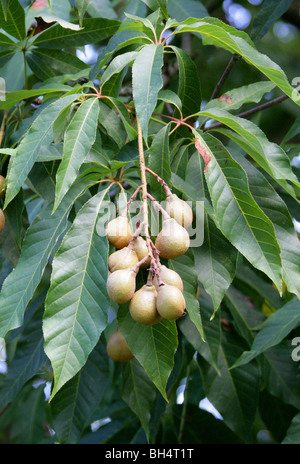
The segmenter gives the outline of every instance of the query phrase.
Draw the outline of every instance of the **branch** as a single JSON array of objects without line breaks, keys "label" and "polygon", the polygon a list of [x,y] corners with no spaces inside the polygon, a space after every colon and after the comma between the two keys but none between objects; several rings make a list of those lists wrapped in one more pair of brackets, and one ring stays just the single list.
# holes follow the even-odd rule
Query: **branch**
[{"label": "branch", "polygon": [[241,56],[237,54],[233,54],[224,72],[216,86],[211,96],[210,100],[214,99],[218,94],[220,90],[231,71],[234,65],[241,57]]}]

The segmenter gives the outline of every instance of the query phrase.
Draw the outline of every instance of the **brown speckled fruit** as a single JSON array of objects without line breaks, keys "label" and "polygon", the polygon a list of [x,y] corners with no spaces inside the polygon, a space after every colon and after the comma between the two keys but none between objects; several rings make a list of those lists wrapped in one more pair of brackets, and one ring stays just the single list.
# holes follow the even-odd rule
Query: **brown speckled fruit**
[{"label": "brown speckled fruit", "polygon": [[186,228],[192,224],[193,218],[193,212],[191,208],[188,203],[181,199],[175,194],[172,194],[166,197],[166,204],[165,208],[169,215],[173,218],[182,226]]},{"label": "brown speckled fruit", "polygon": [[[182,292],[183,290],[183,283],[181,278],[179,274],[175,271],[171,269],[170,269],[164,265],[159,266],[159,272],[161,281],[166,284],[171,285],[178,287]],[[156,275],[153,280],[153,283],[158,290],[158,279]]]},{"label": "brown speckled fruit", "polygon": [[132,317],[136,322],[147,325],[153,325],[159,322],[162,318],[158,313],[156,309],[156,303],[157,291],[154,285],[145,285],[137,291],[134,295],[130,302],[129,306],[129,310]]},{"label": "brown speckled fruit", "polygon": [[108,240],[110,244],[116,248],[122,248],[128,245],[132,237],[132,231],[127,217],[122,216],[118,216],[109,222],[106,227],[106,235]]},{"label": "brown speckled fruit", "polygon": [[157,236],[155,242],[155,247],[159,250],[161,258],[169,259],[173,259],[178,257],[184,254],[188,250],[190,243],[190,239],[187,230],[177,223],[175,219],[171,218],[163,221],[162,229]]},{"label": "brown speckled fruit", "polygon": [[121,269],[113,272],[108,276],[107,283],[107,290],[110,297],[115,303],[119,304],[123,304],[131,300],[134,294],[136,286],[136,273],[130,269]]},{"label": "brown speckled fruit", "polygon": [[133,267],[139,260],[137,255],[135,251],[127,247],[118,250],[114,252],[109,256],[108,261],[108,266],[110,271],[113,272],[120,269],[124,269]]},{"label": "brown speckled fruit", "polygon": [[157,310],[160,315],[164,318],[170,320],[175,320],[179,318],[183,315],[185,309],[186,303],[183,294],[178,287],[173,286],[169,285],[161,285],[158,290],[157,299]]},{"label": "brown speckled fruit", "polygon": [[108,341],[107,346],[107,351],[108,355],[113,361],[118,362],[126,362],[132,359],[133,359],[134,356],[127,344],[124,338],[120,332],[119,330],[112,335]]}]

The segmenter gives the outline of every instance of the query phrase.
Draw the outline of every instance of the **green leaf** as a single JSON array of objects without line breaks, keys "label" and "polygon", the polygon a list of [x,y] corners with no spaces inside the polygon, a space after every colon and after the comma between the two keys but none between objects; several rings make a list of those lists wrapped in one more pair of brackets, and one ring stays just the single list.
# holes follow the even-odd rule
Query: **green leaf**
[{"label": "green leaf", "polygon": [[100,81],[101,86],[110,79],[111,76],[117,73],[119,73],[129,64],[134,61],[137,56],[138,56],[138,52],[132,51],[134,52],[126,52],[115,57],[109,64],[102,75]]},{"label": "green leaf", "polygon": [[260,40],[268,31],[271,28],[275,21],[279,19],[289,8],[293,0],[264,0],[258,12],[254,17],[251,34],[251,37],[255,42]]},{"label": "green leaf", "polygon": [[40,48],[36,48],[29,51],[26,56],[27,61],[30,67],[36,76],[43,80],[62,74],[75,73],[90,67],[88,65],[75,56],[62,50],[56,50]]},{"label": "green leaf", "polygon": [[221,344],[221,335],[220,312],[217,313],[213,320],[211,319],[211,315],[214,309],[210,298],[201,287],[199,298],[201,313],[201,318],[203,322],[203,327],[204,337],[201,336],[199,331],[188,315],[179,319],[178,324],[181,332],[183,333],[187,340],[200,355],[215,369],[218,374],[220,374],[218,363],[218,354]]},{"label": "green leaf", "polygon": [[293,419],[287,431],[287,433],[284,439],[281,443],[282,444],[300,444],[300,413],[298,413]]},{"label": "green leaf", "polygon": [[53,139],[53,124],[56,118],[62,109],[80,96],[79,94],[73,94],[61,98],[48,105],[36,118],[25,134],[18,146],[15,156],[11,157],[9,163],[7,179],[7,189],[5,199],[5,208],[18,192],[30,171],[36,160],[40,150],[44,144],[49,144]]},{"label": "green leaf", "polygon": [[182,49],[172,45],[170,47],[174,52],[176,56],[179,70],[179,74],[178,95],[182,103],[182,112],[184,117],[196,113],[200,110],[201,104],[201,85],[198,70],[195,63],[188,54]]},{"label": "green leaf", "polygon": [[108,97],[109,99],[115,107],[119,114],[122,121],[128,137],[130,141],[135,140],[137,136],[137,133],[134,127],[132,127],[130,118],[129,113],[124,103],[116,98],[112,97]]},{"label": "green leaf", "polygon": [[18,342],[15,354],[10,364],[8,372],[1,383],[0,390],[0,405],[1,409],[13,400],[15,396],[21,389],[26,382],[33,377],[45,362],[46,358],[43,348],[43,344],[44,342],[41,327],[41,313],[37,314],[27,322]]},{"label": "green leaf", "polygon": [[[300,396],[299,398],[300,381],[298,365],[292,358],[291,353],[292,349],[290,340],[284,340],[278,345],[272,347],[259,358],[262,374],[262,379],[269,393],[277,397],[285,403],[292,405],[299,410],[300,406]],[[247,368],[249,364],[245,366],[241,366]]]},{"label": "green leaf", "polygon": [[48,23],[52,23],[53,22],[58,23],[61,27],[75,31],[79,31],[81,28],[79,25],[72,23],[61,18],[53,14],[45,13],[41,12],[43,13],[40,13],[40,17],[42,18],[44,22]]},{"label": "green leaf", "polygon": [[246,172],[249,182],[249,187],[254,199],[262,210],[267,215],[274,225],[276,236],[281,249],[282,269],[282,273],[283,279],[286,284],[289,292],[296,294],[300,300],[300,243],[289,211],[285,203],[269,183],[265,177],[243,156],[235,154],[234,157]]},{"label": "green leaf", "polygon": [[0,33],[0,51],[4,51],[8,49],[12,49],[15,48],[15,42],[8,36],[6,34]]},{"label": "green leaf", "polygon": [[[214,130],[224,135],[233,141],[246,152],[250,155],[254,161],[260,166],[292,197],[297,201],[296,188],[283,178],[285,176],[280,174],[280,165],[288,178],[291,177],[291,181],[295,184],[297,179],[292,170],[290,162],[286,154],[279,146],[268,141],[266,137],[254,123],[253,127],[247,126],[247,132],[244,132],[244,127],[241,128],[241,135],[238,133],[224,127],[215,128]],[[236,130],[240,130],[235,128],[235,121],[232,126]]]},{"label": "green leaf", "polygon": [[99,110],[99,102],[97,98],[89,98],[80,105],[65,132],[63,147],[63,157],[58,169],[56,179],[56,190],[54,210],[55,210],[68,190],[78,174],[78,171],[81,165],[92,146],[96,138],[96,133]]},{"label": "green leaf", "polygon": [[255,124],[252,121],[232,115],[224,110],[216,109],[211,109],[208,111],[204,110],[200,114],[217,120],[223,123],[239,134],[251,148],[251,152],[249,153],[258,164],[269,174],[276,180],[289,180],[299,185],[297,178],[293,172],[288,157],[282,148],[275,143],[269,141],[261,129]]},{"label": "green leaf", "polygon": [[205,176],[212,201],[219,228],[225,236],[252,265],[269,276],[278,289],[282,289],[280,249],[276,238],[273,224],[258,206],[250,193],[246,173],[232,157],[219,140],[204,134],[203,139],[199,139],[196,131],[194,131],[196,137],[205,152],[210,158]]},{"label": "green leaf", "polygon": [[28,304],[32,297],[36,288],[39,283],[52,251],[61,235],[63,234],[67,226],[67,220],[70,209],[75,200],[87,187],[90,183],[77,183],[69,192],[60,206],[52,216],[53,205],[51,204],[42,210],[29,227],[24,238],[21,256],[14,270],[8,275],[3,284],[0,295],[0,337],[5,337],[9,331],[22,325],[24,313]]},{"label": "green leaf", "polygon": [[92,415],[100,402],[107,387],[109,378],[109,368],[105,340],[101,338],[89,356],[86,363],[78,374],[67,382],[56,395],[51,402],[50,406],[53,420],[53,424],[59,443],[70,444],[76,444],[80,438],[84,430],[90,423]]},{"label": "green leaf", "polygon": [[204,388],[207,397],[221,415],[225,424],[241,438],[247,442],[249,439],[249,434],[254,421],[257,409],[260,384],[259,369],[254,363],[239,367],[236,371],[229,368],[242,351],[241,341],[237,335],[233,332],[222,332],[222,343],[219,350],[218,359],[219,375],[212,366],[207,369],[207,372],[200,359],[200,366],[205,373]]},{"label": "green leaf", "polygon": [[158,9],[160,9],[165,19],[168,19],[167,0],[142,0],[148,7],[154,11]]},{"label": "green leaf", "polygon": [[117,318],[119,328],[127,343],[137,360],[141,365],[151,380],[167,401],[166,390],[165,392],[167,382],[174,365],[174,356],[178,345],[176,322],[164,319],[153,326],[141,325],[133,320],[128,310],[128,306],[124,305],[119,307]]},{"label": "green leaf", "polygon": [[102,17],[112,19],[116,19],[117,15],[110,0],[82,0],[88,2],[87,10],[88,14],[92,17]]},{"label": "green leaf", "polygon": [[120,119],[115,111],[103,101],[100,101],[100,107],[99,122],[105,129],[109,137],[111,137],[120,149],[125,145],[127,136],[124,126],[121,119]]},{"label": "green leaf", "polygon": [[202,18],[208,16],[207,10],[203,4],[199,1],[191,0],[168,0],[168,6],[169,16],[179,21],[183,21],[186,19],[191,17],[196,18]]},{"label": "green leaf", "polygon": [[108,246],[106,236],[97,227],[99,216],[105,206],[105,199],[109,188],[91,198],[80,210],[54,258],[50,289],[46,297],[43,329],[45,341],[45,351],[51,362],[54,374],[54,384],[51,396],[51,400],[62,386],[75,375],[83,366],[107,324],[107,314],[109,306],[109,300],[106,289]]},{"label": "green leaf", "polygon": [[0,51],[0,62],[1,66],[3,66],[15,55],[16,51],[15,49],[8,48],[8,49],[4,51]]},{"label": "green leaf", "polygon": [[[215,312],[218,308],[235,275],[238,252],[224,236],[216,225],[215,221],[204,206],[204,216],[203,223],[204,233],[202,245],[194,248],[195,262],[196,270],[198,278],[204,287],[207,293],[211,296],[213,303]],[[209,199],[209,195],[203,171],[204,169],[204,163],[202,157],[197,150],[190,158],[187,165],[186,176],[186,184],[192,184],[196,190],[196,196],[193,200],[197,199],[201,202],[205,198]]]},{"label": "green leaf", "polygon": [[[241,33],[235,29],[228,26],[215,18],[210,19],[206,18],[202,22],[192,18],[188,24],[183,23],[176,28],[173,34],[189,32],[199,33],[209,39],[209,43],[227,50],[231,52],[240,55],[246,62],[255,67],[273,82],[288,96],[293,99],[295,89],[290,85],[284,72],[278,65],[267,56],[259,52],[255,49],[248,36],[243,32]],[[293,101],[300,106],[300,98]]]},{"label": "green leaf", "polygon": [[275,85],[273,82],[267,81],[261,81],[230,90],[225,93],[218,98],[212,100],[205,105],[203,109],[206,111],[213,108],[223,109],[227,111],[237,110],[243,105],[247,103],[252,102],[258,103],[264,95],[274,89]]},{"label": "green leaf", "polygon": [[164,49],[162,45],[149,44],[143,47],[136,58],[133,65],[132,70],[133,97],[138,118],[141,126],[145,141],[147,144],[148,128],[148,124],[157,102],[157,96],[159,91],[163,85],[161,73],[161,69],[163,65],[163,55]]},{"label": "green leaf", "polygon": [[4,101],[0,101],[0,110],[7,110],[11,109],[14,105],[20,101],[24,100],[43,95],[51,94],[52,93],[56,94],[65,91],[65,92],[71,89],[65,85],[65,89],[59,88],[41,88],[26,90],[20,90],[12,92],[7,92]]},{"label": "green leaf", "polygon": [[25,25],[25,13],[23,8],[18,0],[10,0],[8,4],[8,8],[4,10],[4,6],[2,0],[0,3],[0,20],[1,28],[8,33],[20,41],[25,38],[26,34]]},{"label": "green leaf", "polygon": [[182,105],[182,103],[179,97],[176,93],[169,89],[165,89],[167,90],[161,90],[158,94],[158,99],[171,104],[175,106],[178,110],[179,111],[181,111]]},{"label": "green leaf", "polygon": [[300,321],[300,301],[294,298],[293,300],[287,303],[280,309],[270,315],[262,325],[258,333],[255,338],[250,351],[245,351],[232,367],[233,368],[246,364],[259,355],[270,348],[279,344],[293,329],[299,325]]},{"label": "green leaf", "polygon": [[33,44],[50,49],[63,49],[67,47],[76,47],[83,46],[88,43],[91,44],[97,43],[113,35],[118,29],[120,24],[119,21],[103,18],[88,18],[83,21],[83,28],[79,31],[75,31],[62,27],[59,23],[42,32],[34,37]]},{"label": "green leaf", "polygon": [[122,372],[122,397],[123,399],[138,417],[144,430],[149,438],[149,425],[151,418],[151,411],[156,395],[156,391],[154,386],[145,371],[135,358],[131,361],[124,364]]},{"label": "green leaf", "polygon": [[[170,123],[158,131],[154,136],[150,147],[148,153],[148,167],[162,178],[168,184],[170,180],[171,176],[170,158],[169,147],[169,141]],[[162,201],[166,197],[164,188],[150,173],[148,176],[148,182],[152,193],[158,201]]]}]

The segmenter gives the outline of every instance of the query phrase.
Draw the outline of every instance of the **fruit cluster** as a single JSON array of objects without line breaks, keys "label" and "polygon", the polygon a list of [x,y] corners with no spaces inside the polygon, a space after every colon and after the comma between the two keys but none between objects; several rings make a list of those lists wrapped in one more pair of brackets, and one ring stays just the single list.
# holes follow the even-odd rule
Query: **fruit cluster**
[{"label": "fruit cluster", "polygon": [[[116,304],[124,304],[129,302],[130,315],[136,322],[147,325],[155,325],[164,318],[170,320],[176,320],[184,314],[186,304],[183,294],[183,283],[179,274],[161,263],[159,258],[173,259],[182,255],[189,249],[190,241],[187,229],[193,222],[193,212],[189,205],[175,194],[169,192],[166,198],[165,209],[149,194],[148,198],[156,205],[163,216],[162,227],[153,244],[152,238],[146,236],[146,241],[140,234],[142,228],[138,221],[134,234],[128,220],[127,213],[121,214],[109,222],[106,228],[106,235],[110,244],[117,249],[108,258],[109,275],[107,281],[107,290],[110,297]],[[132,358],[132,354],[120,332],[118,330],[108,342],[107,349],[109,356],[116,361],[126,361]],[[147,282],[140,289],[136,290],[136,278],[140,268],[148,268],[149,272]],[[120,349],[116,349],[118,344]]]}]

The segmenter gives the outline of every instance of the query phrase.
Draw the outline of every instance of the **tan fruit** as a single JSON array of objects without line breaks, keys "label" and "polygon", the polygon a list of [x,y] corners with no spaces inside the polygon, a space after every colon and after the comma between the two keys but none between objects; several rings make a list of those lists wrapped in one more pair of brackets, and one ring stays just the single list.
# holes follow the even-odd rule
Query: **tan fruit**
[{"label": "tan fruit", "polygon": [[[164,265],[159,266],[159,272],[161,281],[166,284],[171,285],[178,287],[182,292],[183,290],[183,283],[181,278],[177,272],[173,270],[168,268]],[[158,290],[158,279],[156,275],[153,280],[153,283]]]},{"label": "tan fruit", "polygon": [[172,259],[180,256],[184,254],[188,249],[190,244],[190,240],[189,235],[185,228],[178,224],[175,219],[171,218],[169,219],[165,219],[163,222],[162,228],[156,238],[155,245],[159,251],[162,258],[168,259]]},{"label": "tan fruit", "polygon": [[3,198],[5,194],[5,190],[6,190],[4,186],[5,184],[5,179],[1,174],[0,176],[0,198]]},{"label": "tan fruit", "polygon": [[182,226],[186,228],[192,224],[193,218],[193,212],[191,208],[188,203],[181,199],[175,194],[172,194],[166,197],[166,204],[165,208],[169,215],[173,218]]},{"label": "tan fruit", "polygon": [[136,286],[136,273],[130,269],[120,269],[113,272],[108,276],[107,283],[107,290],[110,297],[115,303],[119,304],[123,304],[131,300],[134,294]]},{"label": "tan fruit", "polygon": [[[140,261],[147,256],[148,252],[148,250],[146,242],[144,238],[140,236],[137,237],[137,238],[133,240],[133,248],[137,255],[139,260]],[[141,266],[142,268],[146,268],[150,265],[150,261],[151,259],[149,256],[149,258],[146,262],[146,263]]]},{"label": "tan fruit", "polygon": [[175,320],[182,316],[184,312],[186,304],[183,294],[178,287],[172,286],[167,284],[159,286],[157,297],[157,310],[160,315],[164,318],[170,320]]},{"label": "tan fruit", "polygon": [[107,346],[107,351],[108,355],[113,361],[118,362],[125,362],[131,360],[134,356],[127,344],[124,338],[120,332],[119,330],[112,335],[108,341]]},{"label": "tan fruit", "polygon": [[2,209],[0,209],[0,232],[2,231],[5,225],[5,216]]},{"label": "tan fruit", "polygon": [[128,245],[132,237],[132,231],[127,217],[122,216],[118,216],[109,222],[106,227],[106,235],[108,240],[110,244],[116,248],[122,248]]},{"label": "tan fruit", "polygon": [[132,317],[136,322],[143,324],[149,325],[153,325],[159,322],[162,318],[158,313],[156,309],[156,303],[157,291],[154,285],[145,285],[137,291],[134,295],[130,302],[129,306],[129,310]]},{"label": "tan fruit", "polygon": [[114,252],[109,256],[108,261],[108,266],[110,271],[113,272],[120,269],[124,269],[133,267],[139,260],[137,255],[135,251],[127,247],[118,250]]}]

